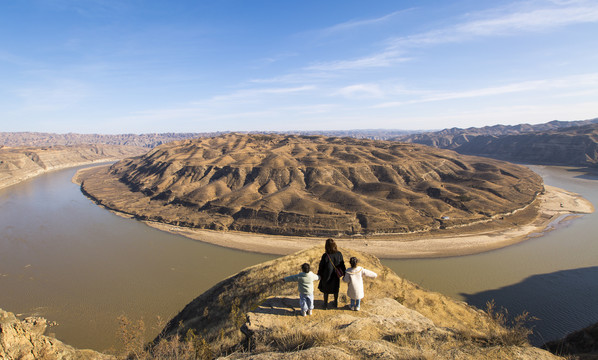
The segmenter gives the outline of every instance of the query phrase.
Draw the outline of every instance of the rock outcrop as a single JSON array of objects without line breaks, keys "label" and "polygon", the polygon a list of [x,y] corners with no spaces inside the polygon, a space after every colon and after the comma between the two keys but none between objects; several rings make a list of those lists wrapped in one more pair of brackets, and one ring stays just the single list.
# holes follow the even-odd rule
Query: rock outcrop
[{"label": "rock outcrop", "polygon": [[95,200],[108,208],[132,215],[140,219],[188,227],[265,233],[269,234],[323,236],[420,232],[465,225],[512,213],[530,204],[543,189],[542,179],[527,168],[497,160],[459,155],[454,152],[417,145],[392,142],[316,136],[234,135],[169,143],[156,148],[143,156],[122,161],[103,171],[92,172],[83,180],[82,189]]},{"label": "rock outcrop", "polygon": [[93,163],[96,162],[115,161],[128,157],[142,154],[146,152],[146,149],[138,147],[103,145],[79,145],[75,146],[24,147],[6,147],[0,148],[0,188],[7,187],[49,171]]},{"label": "rock outcrop", "polygon": [[43,335],[47,326],[46,320],[39,317],[30,317],[23,320],[18,320],[14,314],[0,309],[0,359],[5,360],[104,360],[115,359],[111,356],[106,355],[90,350],[79,350],[67,345],[56,339],[48,336]]},{"label": "rock outcrop", "polygon": [[365,281],[365,297],[360,311],[350,311],[347,305],[346,284],[341,284],[339,309],[322,310],[322,295],[316,289],[313,315],[304,317],[300,315],[296,283],[282,283],[282,276],[298,272],[301,264],[306,261],[316,269],[324,247],[307,250],[248,268],[216,285],[194,300],[169,322],[155,344],[177,335],[193,339],[202,353],[227,359],[499,359],[560,359],[549,352],[530,346],[522,334],[518,335],[495,320],[487,313],[437,293],[430,292],[400,277],[384,266],[373,256],[341,248],[345,258],[355,256],[359,258],[362,266],[378,273],[378,279]]}]

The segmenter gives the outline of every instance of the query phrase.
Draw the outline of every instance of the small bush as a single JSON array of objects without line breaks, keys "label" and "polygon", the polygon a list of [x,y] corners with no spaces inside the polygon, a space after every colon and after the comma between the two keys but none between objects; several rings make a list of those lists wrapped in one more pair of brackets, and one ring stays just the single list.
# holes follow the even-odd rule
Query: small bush
[{"label": "small bush", "polygon": [[145,324],[142,318],[136,322],[132,322],[125,315],[118,317],[119,327],[119,337],[123,347],[122,354],[124,358],[143,359],[147,357],[144,350],[145,340]]},{"label": "small bush", "polygon": [[532,327],[528,327],[529,322],[539,320],[532,316],[527,312],[525,311],[511,319],[506,308],[497,309],[494,300],[486,302],[486,314],[499,325],[504,329],[496,329],[489,340],[492,343],[496,345],[513,345],[518,346],[529,345],[528,337],[533,333]]},{"label": "small bush", "polygon": [[196,334],[194,330],[190,330],[187,332],[186,339],[187,343],[191,345],[192,349],[191,349],[195,356],[194,358],[201,360],[206,360],[214,358],[214,353],[210,345],[204,337]]}]

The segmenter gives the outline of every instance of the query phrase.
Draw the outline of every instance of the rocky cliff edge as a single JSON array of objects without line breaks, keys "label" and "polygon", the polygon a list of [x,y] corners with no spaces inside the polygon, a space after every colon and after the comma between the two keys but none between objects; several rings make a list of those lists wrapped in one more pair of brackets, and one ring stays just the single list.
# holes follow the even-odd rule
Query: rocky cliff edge
[{"label": "rocky cliff edge", "polygon": [[113,357],[101,354],[91,350],[79,350],[65,344],[54,338],[44,335],[47,325],[45,318],[35,317],[29,317],[23,320],[17,319],[14,314],[0,309],[0,359],[5,360],[60,360],[64,359],[75,360],[106,360],[113,359]]},{"label": "rocky cliff edge", "polygon": [[360,312],[352,311],[347,307],[346,285],[342,283],[338,309],[322,310],[322,295],[316,290],[314,315],[304,317],[300,315],[296,283],[282,283],[281,277],[299,272],[300,265],[306,261],[316,270],[324,248],[319,247],[303,251],[249,268],[221,282],[188,304],[166,327],[155,343],[163,342],[174,337],[194,340],[196,353],[205,358],[216,357],[227,359],[500,359],[559,359],[554,354],[528,345],[526,328],[510,326],[501,321],[500,312],[482,311],[438,293],[428,291],[398,276],[373,256],[346,249],[342,250],[345,259],[355,256],[359,258],[362,266],[378,273],[378,279],[365,282],[365,298]]}]

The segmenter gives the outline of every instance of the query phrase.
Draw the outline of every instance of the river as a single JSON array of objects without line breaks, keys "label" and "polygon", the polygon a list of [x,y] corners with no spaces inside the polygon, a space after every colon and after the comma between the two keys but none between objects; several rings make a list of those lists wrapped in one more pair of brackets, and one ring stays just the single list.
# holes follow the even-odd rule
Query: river
[{"label": "river", "polygon": [[139,222],[120,217],[99,207],[82,195],[78,186],[70,181],[76,169],[69,169],[46,174],[0,191],[0,307],[23,316],[38,315],[59,323],[48,330],[59,339],[78,348],[90,348],[101,351],[118,346],[117,332],[118,326],[117,318],[123,314],[134,321],[143,317],[150,340],[156,333],[156,315],[167,321],[193,299],[218,282],[246,267],[269,260],[275,257],[222,248],[153,229]]},{"label": "river", "polygon": [[[0,307],[23,316],[40,315],[58,323],[48,330],[58,338],[78,348],[90,348],[102,351],[117,346],[117,319],[121,314],[133,319],[144,318],[150,339],[156,332],[156,315],[166,320],[173,316],[194,298],[216,283],[246,267],[275,257],[221,248],[157,230],[136,221],[117,216],[97,206],[81,194],[79,187],[71,182],[75,168],[46,174],[0,191]],[[439,259],[409,260],[383,260],[385,264],[401,275],[431,290],[438,291],[481,307],[490,299],[516,313],[527,311],[541,319],[534,322],[535,332],[532,341],[537,344],[598,321],[598,240],[598,219],[595,213],[577,219],[542,236],[510,247],[477,255]],[[541,174],[547,184],[580,193],[594,204],[598,204],[598,175],[557,167],[531,166],[533,170]]]}]

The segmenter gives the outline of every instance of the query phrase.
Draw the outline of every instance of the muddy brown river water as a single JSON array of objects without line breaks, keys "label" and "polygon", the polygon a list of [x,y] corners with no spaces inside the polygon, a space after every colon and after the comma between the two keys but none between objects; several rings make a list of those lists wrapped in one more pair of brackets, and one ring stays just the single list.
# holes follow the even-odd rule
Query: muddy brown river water
[{"label": "muddy brown river water", "polygon": [[[144,318],[150,339],[158,331],[152,328],[157,315],[168,320],[194,298],[216,283],[246,267],[275,257],[221,248],[154,229],[134,220],[119,217],[97,206],[81,194],[79,187],[70,181],[77,169],[68,169],[47,174],[0,191],[0,308],[25,316],[38,315],[58,323],[48,330],[65,342],[77,347],[104,350],[117,346],[117,317],[124,315],[132,319]],[[532,341],[537,344],[598,321],[598,215],[594,213],[574,220],[542,236],[507,248],[476,255],[441,259],[387,260],[382,261],[399,274],[432,290],[441,292],[481,307],[491,298],[514,314],[525,310],[541,319],[534,323],[536,332]],[[594,204],[598,204],[598,175],[560,167],[532,166],[533,170],[541,174],[547,184],[580,193]]]}]

